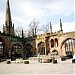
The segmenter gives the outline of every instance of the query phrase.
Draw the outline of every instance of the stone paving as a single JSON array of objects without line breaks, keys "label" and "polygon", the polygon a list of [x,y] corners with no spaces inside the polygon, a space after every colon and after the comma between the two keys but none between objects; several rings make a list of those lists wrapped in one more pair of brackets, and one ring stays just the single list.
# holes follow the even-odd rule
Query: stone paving
[{"label": "stone paving", "polygon": [[44,74],[51,74],[51,75],[55,74],[53,75],[58,74],[56,75],[61,74],[63,75],[64,74],[74,75],[75,73],[75,64],[71,62],[73,61],[70,59],[65,60],[67,61],[62,61],[58,59],[58,63],[57,64],[49,63],[40,63],[36,60],[29,60],[29,64],[19,63],[14,63],[14,61],[10,64],[6,64],[6,62],[1,62],[0,65],[0,75],[3,75],[1,74],[6,75],[19,75],[24,74],[22,75],[33,74],[39,74],[37,75],[41,74],[43,75]]}]

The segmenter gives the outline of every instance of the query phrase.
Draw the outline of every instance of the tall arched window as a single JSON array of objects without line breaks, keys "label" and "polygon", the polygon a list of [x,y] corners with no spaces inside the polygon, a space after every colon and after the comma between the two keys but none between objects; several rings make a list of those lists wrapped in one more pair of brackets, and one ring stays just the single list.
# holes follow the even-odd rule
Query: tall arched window
[{"label": "tall arched window", "polygon": [[20,44],[16,43],[14,44],[13,44],[12,48],[12,52],[11,52],[14,57],[21,57],[22,51],[22,46]]},{"label": "tall arched window", "polygon": [[51,47],[54,47],[54,41],[55,40],[51,39]]},{"label": "tall arched window", "polygon": [[58,47],[58,40],[59,39],[55,38],[55,47]]},{"label": "tall arched window", "polygon": [[40,55],[45,55],[45,46],[44,42],[40,42],[38,45],[38,53],[40,53]]},{"label": "tall arched window", "polygon": [[68,39],[64,42],[64,46],[66,55],[72,55],[74,53],[75,47],[75,43],[74,45],[75,40],[73,39]]},{"label": "tall arched window", "polygon": [[29,57],[33,56],[33,48],[31,44],[27,43],[24,48],[24,54],[27,56],[25,57]]}]

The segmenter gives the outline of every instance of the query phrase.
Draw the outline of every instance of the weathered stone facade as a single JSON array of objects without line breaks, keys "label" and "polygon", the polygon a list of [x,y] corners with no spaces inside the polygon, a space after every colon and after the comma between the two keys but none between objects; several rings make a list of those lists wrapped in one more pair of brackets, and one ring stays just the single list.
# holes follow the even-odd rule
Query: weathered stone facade
[{"label": "weathered stone facade", "polygon": [[[62,25],[61,18],[60,21],[60,30],[56,32],[52,32],[52,26],[50,22],[50,33],[45,33],[40,35],[36,35],[33,39],[32,37],[32,40],[25,43],[26,44],[21,43],[23,42],[21,41],[16,38],[12,37],[15,33],[14,32],[14,23],[12,27],[12,24],[11,15],[10,11],[9,0],[7,0],[6,5],[6,14],[5,21],[5,25],[3,25],[3,33],[0,33],[0,56],[1,54],[3,55],[7,58],[13,54],[17,51],[17,53],[23,49],[25,53],[24,56],[28,56],[29,57],[34,55],[38,55],[39,52],[41,56],[42,55],[45,55],[52,54],[52,52],[55,52],[59,55],[72,55],[75,51],[75,31],[73,32],[71,32],[63,33]],[[11,50],[13,49],[14,51]],[[23,41],[23,38],[22,39]]]},{"label": "weathered stone facade", "polygon": [[[50,26],[51,28],[50,29],[51,29],[51,32],[50,33],[44,33],[45,34],[37,35],[37,37],[36,37],[36,48],[37,48],[37,53],[43,54],[44,55],[52,54],[53,51],[55,50],[59,55],[68,55],[68,54],[73,54],[75,52],[75,31],[74,32],[67,32],[67,33],[63,33],[63,30],[62,30],[62,23],[61,23],[61,19],[60,19],[60,30],[56,32],[52,32],[52,26]],[[68,41],[67,46],[65,46],[65,43]],[[43,43],[44,44],[43,47],[41,45]],[[65,53],[68,52],[68,54]],[[71,51],[72,53],[70,53]],[[43,53],[40,52],[43,52]],[[68,47],[66,48],[66,47]],[[41,50],[39,51],[39,50]],[[40,46],[39,46],[40,45]],[[41,46],[41,47],[40,46]],[[65,50],[66,50],[66,51]]]},{"label": "weathered stone facade", "polygon": [[[14,24],[12,24],[11,14],[10,9],[9,0],[6,0],[6,10],[5,21],[5,25],[3,25],[3,33],[0,32],[0,56],[5,56],[3,57],[9,58],[11,55],[12,54],[11,51],[14,52],[10,49],[12,49],[13,46],[16,50],[16,47],[21,47],[20,46],[22,47],[22,45],[20,41],[17,41],[19,40],[15,38],[14,28]],[[17,49],[18,49],[19,48],[17,48]]]}]

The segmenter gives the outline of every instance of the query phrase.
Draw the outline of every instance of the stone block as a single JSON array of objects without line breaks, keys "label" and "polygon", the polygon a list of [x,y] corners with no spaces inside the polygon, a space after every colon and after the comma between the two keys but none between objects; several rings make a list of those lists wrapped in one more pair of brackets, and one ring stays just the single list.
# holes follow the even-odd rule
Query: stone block
[{"label": "stone block", "polygon": [[29,61],[24,61],[24,64],[29,64]]},{"label": "stone block", "polygon": [[43,61],[41,62],[46,63],[50,63],[50,60],[48,59],[43,59]]},{"label": "stone block", "polygon": [[53,64],[57,63],[57,60],[52,60]]},{"label": "stone block", "polygon": [[10,64],[11,64],[11,61],[8,61],[5,63]]},{"label": "stone block", "polygon": [[72,63],[75,63],[75,59],[72,59]]}]

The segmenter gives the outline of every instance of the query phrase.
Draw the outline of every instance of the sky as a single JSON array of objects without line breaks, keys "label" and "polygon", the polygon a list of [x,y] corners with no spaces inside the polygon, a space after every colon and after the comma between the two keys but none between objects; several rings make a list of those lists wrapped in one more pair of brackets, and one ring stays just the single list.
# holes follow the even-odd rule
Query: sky
[{"label": "sky", "polygon": [[[74,23],[75,24],[74,20],[75,18],[75,14],[74,16],[75,12],[75,5],[74,7],[75,3],[75,0],[9,0],[10,4],[10,8],[11,12],[12,21],[14,24],[15,25],[15,29],[17,29],[19,27],[24,28],[22,29],[27,30],[29,26],[30,22],[31,22],[35,19],[39,22],[38,27],[39,29],[40,27],[42,31],[43,26],[46,25],[47,25],[48,29],[49,27],[50,22],[52,23],[52,27],[53,31],[54,32],[58,31],[60,28],[60,18],[62,21],[62,27],[64,32],[68,32],[75,31],[75,27]],[[5,16],[6,4],[6,0],[0,0],[0,31],[2,31],[3,25],[5,22]]]}]

